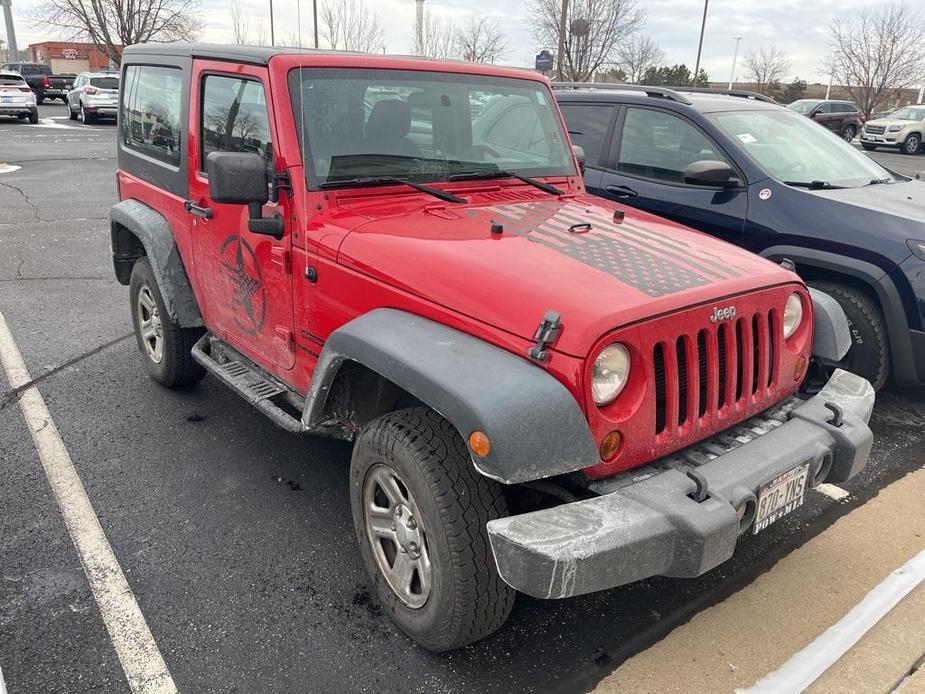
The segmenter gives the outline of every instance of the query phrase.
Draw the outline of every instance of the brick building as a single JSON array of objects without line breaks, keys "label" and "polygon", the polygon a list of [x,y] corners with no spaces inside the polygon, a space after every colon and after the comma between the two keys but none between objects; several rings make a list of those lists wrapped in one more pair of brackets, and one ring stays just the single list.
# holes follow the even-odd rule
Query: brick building
[{"label": "brick building", "polygon": [[96,48],[94,44],[62,41],[48,41],[29,45],[26,52],[28,61],[48,64],[54,73],[78,73],[84,71],[105,71],[109,65],[109,60],[106,54]]}]

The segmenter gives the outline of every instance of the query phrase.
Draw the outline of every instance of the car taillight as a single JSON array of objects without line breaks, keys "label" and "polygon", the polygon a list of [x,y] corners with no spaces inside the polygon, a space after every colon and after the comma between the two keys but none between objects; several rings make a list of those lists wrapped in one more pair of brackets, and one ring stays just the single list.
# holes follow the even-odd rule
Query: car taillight
[{"label": "car taillight", "polygon": [[46,77],[44,78],[43,79],[43,88],[47,89],[50,88],[50,83],[47,77]]},{"label": "car taillight", "polygon": [[94,87],[87,87],[85,91],[86,94],[93,95],[97,93],[98,89]]}]

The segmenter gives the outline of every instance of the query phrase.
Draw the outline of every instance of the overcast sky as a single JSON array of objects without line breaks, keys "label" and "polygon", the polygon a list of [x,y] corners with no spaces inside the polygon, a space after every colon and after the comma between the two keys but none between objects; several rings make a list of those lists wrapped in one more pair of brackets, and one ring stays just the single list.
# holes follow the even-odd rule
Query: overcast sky
[{"label": "overcast sky", "polygon": [[[819,68],[828,48],[828,26],[834,15],[848,16],[854,11],[877,3],[870,0],[714,0],[710,4],[701,64],[715,81],[729,80],[736,35],[742,35],[740,58],[745,51],[772,44],[785,50],[792,63],[789,77],[798,76],[810,82],[827,80]],[[509,49],[503,62],[515,65],[531,65],[538,49],[556,47],[539,45],[530,32],[525,20],[527,0],[426,0],[425,7],[438,19],[464,24],[471,16],[488,16],[497,20],[507,36]],[[640,0],[640,5],[647,10],[648,19],[644,30],[664,49],[668,64],[684,62],[691,67],[695,63],[703,0]],[[383,25],[386,49],[390,52],[409,53],[413,50],[414,0],[365,0],[368,7],[377,13]],[[229,0],[201,0],[207,24],[203,40],[221,42],[230,41]],[[13,0],[19,46],[51,38],[26,20],[23,13],[35,0]],[[299,0],[275,0],[274,8],[277,37],[297,32]],[[312,42],[311,0],[301,0],[301,25],[306,46]],[[242,0],[242,6],[255,17],[266,17],[269,0]],[[737,75],[742,73],[740,59]]]}]

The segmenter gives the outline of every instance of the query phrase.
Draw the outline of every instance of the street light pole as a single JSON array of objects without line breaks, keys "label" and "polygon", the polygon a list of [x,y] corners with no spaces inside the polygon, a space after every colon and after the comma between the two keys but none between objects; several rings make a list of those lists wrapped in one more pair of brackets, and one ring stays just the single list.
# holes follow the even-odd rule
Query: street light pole
[{"label": "street light pole", "polygon": [[415,0],[416,4],[416,53],[420,56],[424,54],[424,31],[423,27],[424,17],[424,0]]},{"label": "street light pole", "polygon": [[730,90],[732,90],[735,76],[735,70],[740,41],[744,37],[738,36],[736,37],[732,37],[736,40],[734,55],[732,63],[732,66],[728,88]]},{"label": "street light pole", "polygon": [[273,13],[273,0],[269,0],[269,18],[271,37],[271,46],[275,46],[274,24]]},{"label": "street light pole", "polygon": [[567,22],[568,4],[568,0],[562,0],[560,19],[557,61],[558,65],[558,78],[561,82],[565,80],[565,72],[564,68],[565,60],[565,49]]},{"label": "street light pole", "polygon": [[317,4],[317,0],[313,0],[312,4],[313,6],[313,19],[314,41],[314,48],[317,49],[319,48],[319,38],[318,21]]},{"label": "street light pole", "polygon": [[699,67],[701,58],[702,46],[704,37],[708,6],[708,0],[705,0],[702,21],[702,23],[695,67],[693,75],[692,83],[696,84],[699,74]]},{"label": "street light pole", "polygon": [[19,56],[15,33],[11,8],[11,0],[0,0],[0,4],[3,8],[7,38],[7,62],[15,62],[19,60]]}]

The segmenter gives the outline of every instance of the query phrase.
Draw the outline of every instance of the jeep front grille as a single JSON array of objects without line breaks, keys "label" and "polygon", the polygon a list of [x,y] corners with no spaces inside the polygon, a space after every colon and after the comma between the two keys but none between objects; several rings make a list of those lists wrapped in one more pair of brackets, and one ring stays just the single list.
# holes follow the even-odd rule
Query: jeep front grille
[{"label": "jeep front grille", "polygon": [[684,333],[672,339],[658,341],[653,348],[653,378],[655,385],[655,433],[660,435],[688,423],[697,424],[706,417],[713,417],[748,399],[762,399],[771,389],[779,356],[775,339],[775,314],[762,310],[746,316],[701,329],[694,335]]}]

